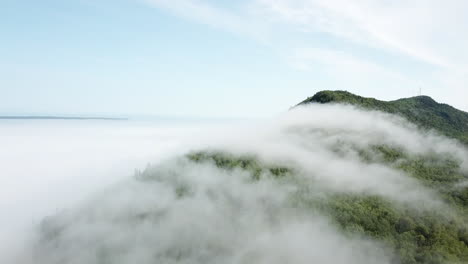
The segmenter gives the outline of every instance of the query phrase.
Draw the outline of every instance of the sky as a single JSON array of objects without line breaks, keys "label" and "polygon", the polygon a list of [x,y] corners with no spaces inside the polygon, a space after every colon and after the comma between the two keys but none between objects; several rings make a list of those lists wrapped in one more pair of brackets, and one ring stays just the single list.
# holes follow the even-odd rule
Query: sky
[{"label": "sky", "polygon": [[117,116],[143,115],[228,118],[267,117],[286,111],[290,107],[321,90],[346,90],[368,97],[389,100],[418,95],[419,90],[437,100],[468,112],[468,33],[467,1],[461,0],[242,0],[235,1],[215,0],[1,0],[0,8],[0,114],[108,115]]}]

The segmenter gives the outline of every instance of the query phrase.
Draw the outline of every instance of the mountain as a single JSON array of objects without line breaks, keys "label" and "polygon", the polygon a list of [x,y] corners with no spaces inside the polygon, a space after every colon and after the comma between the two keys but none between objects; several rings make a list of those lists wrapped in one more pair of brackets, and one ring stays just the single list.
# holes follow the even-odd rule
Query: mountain
[{"label": "mountain", "polygon": [[297,105],[304,105],[312,103],[331,103],[350,104],[367,109],[376,110],[399,115],[407,119],[411,122],[425,129],[433,129],[444,135],[457,139],[465,144],[468,144],[468,113],[457,109],[449,105],[439,103],[427,96],[419,96],[408,98],[399,99],[394,101],[383,101],[372,98],[368,98],[359,96],[346,91],[321,91],[301,102]]},{"label": "mountain", "polygon": [[[295,263],[400,264],[468,264],[468,147],[433,133],[426,133],[426,129],[432,129],[466,143],[466,113],[436,102],[428,97],[418,97],[386,102],[342,92],[323,91],[301,103],[309,107],[298,107],[265,124],[239,128],[232,126],[217,131],[212,143],[199,144],[178,156],[137,171],[131,180],[110,187],[83,205],[48,217],[40,224],[33,249],[34,263],[60,264],[64,263],[93,264],[164,263],[219,264],[232,263]],[[421,127],[416,129],[387,114],[365,109],[378,110],[403,116]],[[360,107],[342,106],[337,103],[353,104]]]}]

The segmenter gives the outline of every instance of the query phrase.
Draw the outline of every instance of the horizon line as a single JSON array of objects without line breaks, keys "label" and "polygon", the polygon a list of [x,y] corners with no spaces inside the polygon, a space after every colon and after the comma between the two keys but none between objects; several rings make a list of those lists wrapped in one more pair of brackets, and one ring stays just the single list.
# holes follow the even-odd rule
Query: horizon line
[{"label": "horizon line", "polygon": [[29,120],[33,119],[38,120],[111,120],[117,120],[115,121],[122,120],[129,120],[129,118],[121,117],[112,117],[90,116],[70,116],[50,115],[0,115],[0,119],[8,119],[12,120],[14,119]]}]

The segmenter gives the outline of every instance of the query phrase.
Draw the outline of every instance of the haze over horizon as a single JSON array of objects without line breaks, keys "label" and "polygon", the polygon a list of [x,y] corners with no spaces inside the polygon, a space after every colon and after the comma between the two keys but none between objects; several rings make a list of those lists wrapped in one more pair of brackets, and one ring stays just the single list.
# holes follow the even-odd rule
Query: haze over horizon
[{"label": "haze over horizon", "polygon": [[6,0],[0,9],[0,37],[3,47],[0,51],[0,85],[2,93],[0,100],[0,114],[115,115],[142,115],[221,117],[266,117],[280,112],[321,90],[346,90],[362,96],[390,100],[417,95],[422,87],[422,94],[430,96],[439,102],[467,111],[468,39],[465,31],[468,26],[468,2],[459,0],[402,1],[280,0],[252,0],[230,1],[198,0],[98,0],[57,1]]}]

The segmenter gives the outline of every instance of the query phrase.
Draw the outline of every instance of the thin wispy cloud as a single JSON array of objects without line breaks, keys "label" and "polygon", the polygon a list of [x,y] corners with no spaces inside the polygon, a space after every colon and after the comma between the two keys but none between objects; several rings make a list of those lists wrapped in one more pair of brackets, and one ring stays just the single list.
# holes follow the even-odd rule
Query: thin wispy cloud
[{"label": "thin wispy cloud", "polygon": [[189,0],[180,0],[176,1],[166,0],[142,0],[151,6],[166,10],[176,15],[208,25],[212,27],[228,31],[232,33],[244,35],[260,40],[262,36],[266,34],[265,29],[256,18],[248,15],[245,9],[241,8],[238,13],[215,5],[207,1]]},{"label": "thin wispy cloud", "polygon": [[[363,75],[377,77],[381,82],[393,83],[395,87],[417,87],[422,84],[436,99],[449,102],[460,108],[465,108],[464,102],[456,95],[465,90],[468,55],[464,47],[468,46],[468,38],[464,31],[468,25],[468,19],[463,12],[468,9],[467,1],[441,1],[437,0],[423,1],[395,1],[294,0],[254,0],[235,2],[234,8],[217,5],[214,1],[200,0],[167,1],[163,0],[145,0],[154,7],[161,8],[179,16],[220,29],[258,39],[276,51],[276,55],[295,68],[306,70],[324,65],[340,65],[336,67],[324,67],[329,74],[353,83],[350,79],[339,74],[343,72],[354,73],[358,65]],[[417,75],[407,70],[408,66],[406,61],[421,65],[424,73]],[[323,36],[335,39],[338,45],[330,45],[324,51],[324,46],[328,45]],[[384,58],[397,56],[397,65],[389,64]],[[357,48],[361,52],[354,52]]]},{"label": "thin wispy cloud", "polygon": [[304,49],[296,49],[290,58],[291,65],[303,70],[312,70],[314,65],[319,65],[340,73],[340,77],[355,76],[357,75],[362,77],[368,75],[378,76],[384,78],[407,81],[409,81],[405,76],[397,72],[394,72],[380,65],[368,60],[360,58],[348,53],[331,49],[323,48],[308,48]]},{"label": "thin wispy cloud", "polygon": [[[155,0],[145,0],[148,4],[169,10],[174,13],[219,28],[235,32],[252,32],[259,29],[259,23],[270,23],[271,28],[276,23],[290,24],[294,30],[324,32],[346,40],[373,47],[398,51],[436,65],[446,67],[458,67],[463,65],[467,55],[454,52],[453,47],[461,47],[466,46],[468,39],[463,36],[464,29],[468,22],[462,12],[468,8],[466,2],[460,1],[413,1],[409,3],[405,1],[351,1],[333,0],[329,1],[319,0],[255,0],[239,4],[238,14],[232,10],[215,6],[211,1],[205,1],[183,0],[179,1]],[[252,17],[252,15],[265,16],[260,19]],[[439,36],[444,40],[437,40]]]}]

